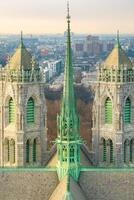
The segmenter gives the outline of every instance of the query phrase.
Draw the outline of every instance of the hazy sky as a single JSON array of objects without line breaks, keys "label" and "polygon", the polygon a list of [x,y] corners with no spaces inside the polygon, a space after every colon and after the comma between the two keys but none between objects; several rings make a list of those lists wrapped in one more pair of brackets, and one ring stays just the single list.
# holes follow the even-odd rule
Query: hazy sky
[{"label": "hazy sky", "polygon": [[[18,33],[22,30],[26,33],[63,33],[66,29],[66,22],[65,18],[66,14],[66,0],[0,0],[0,33]],[[79,33],[115,33],[118,28],[121,33],[134,33],[134,0],[70,0],[70,6],[72,21],[72,31]]]}]

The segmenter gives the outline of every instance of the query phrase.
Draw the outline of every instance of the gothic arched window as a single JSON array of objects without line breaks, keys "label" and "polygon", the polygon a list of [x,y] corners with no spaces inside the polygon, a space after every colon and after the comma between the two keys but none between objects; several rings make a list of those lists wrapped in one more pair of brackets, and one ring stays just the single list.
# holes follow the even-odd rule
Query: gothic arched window
[{"label": "gothic arched window", "polygon": [[130,161],[130,144],[129,140],[126,139],[124,143],[124,162],[127,163]]},{"label": "gothic arched window", "polygon": [[36,162],[36,148],[37,142],[36,144],[36,139],[34,139],[33,144],[33,156],[32,154],[33,158],[33,162]]},{"label": "gothic arched window", "polygon": [[15,141],[12,139],[11,138],[10,145],[10,163],[13,164],[15,163]]},{"label": "gothic arched window", "polygon": [[110,163],[114,162],[113,161],[113,143],[111,139],[110,141]]},{"label": "gothic arched window", "polygon": [[26,162],[29,163],[29,159],[30,149],[30,144],[29,140],[27,140],[26,145]]},{"label": "gothic arched window", "polygon": [[134,160],[134,140],[133,138],[130,142],[130,162],[132,162],[133,164]]},{"label": "gothic arched window", "polygon": [[131,122],[131,101],[129,97],[126,99],[124,110],[124,123],[126,124],[130,124]]},{"label": "gothic arched window", "polygon": [[34,99],[31,97],[30,97],[27,103],[27,123],[29,124],[34,123],[34,119],[35,117],[34,114],[35,116],[35,112],[34,108],[35,110],[34,105]]},{"label": "gothic arched window", "polygon": [[106,160],[106,141],[103,137],[102,142],[102,159],[104,163]]},{"label": "gothic arched window", "polygon": [[10,98],[8,108],[9,106],[9,123],[14,123],[15,121],[15,104],[12,98]]},{"label": "gothic arched window", "polygon": [[6,163],[10,161],[10,152],[9,141],[6,137],[5,139],[4,144],[4,160]]},{"label": "gothic arched window", "polygon": [[74,146],[71,146],[70,149],[70,162],[74,162]]},{"label": "gothic arched window", "polygon": [[63,162],[66,162],[67,160],[67,150],[66,146],[63,146],[63,152],[62,150],[63,158]]},{"label": "gothic arched window", "polygon": [[105,102],[105,124],[112,124],[112,102],[110,98],[108,97]]}]

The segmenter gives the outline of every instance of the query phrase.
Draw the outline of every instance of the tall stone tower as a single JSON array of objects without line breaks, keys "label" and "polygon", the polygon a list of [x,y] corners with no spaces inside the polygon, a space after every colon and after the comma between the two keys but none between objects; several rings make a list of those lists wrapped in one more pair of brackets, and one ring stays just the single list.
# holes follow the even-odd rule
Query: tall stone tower
[{"label": "tall stone tower", "polygon": [[16,166],[40,166],[43,161],[43,157],[45,150],[46,146],[45,139],[45,104],[44,89],[44,85],[42,81],[40,70],[38,66],[30,54],[25,47],[23,42],[22,33],[21,36],[21,41],[19,46],[16,50],[14,54],[9,60],[8,64],[0,70],[0,166],[4,167],[7,166],[11,167]]},{"label": "tall stone tower", "polygon": [[134,68],[130,60],[126,55],[120,44],[119,39],[119,32],[117,36],[117,41],[114,48],[104,63],[100,67],[99,65],[95,97],[93,108],[93,149],[95,156],[95,164],[101,166],[130,166],[134,164]]},{"label": "tall stone tower", "polygon": [[57,145],[57,157],[58,159],[57,170],[60,181],[65,175],[70,175],[77,181],[79,176],[80,166],[80,145],[81,139],[80,141],[79,126],[79,120],[78,115],[76,109],[76,103],[74,95],[73,76],[72,58],[71,53],[71,46],[70,25],[69,4],[68,6],[68,10],[67,21],[68,26],[67,31],[67,41],[66,54],[66,58],[64,76],[64,84],[62,102],[60,115],[57,118],[58,136],[56,141]]}]

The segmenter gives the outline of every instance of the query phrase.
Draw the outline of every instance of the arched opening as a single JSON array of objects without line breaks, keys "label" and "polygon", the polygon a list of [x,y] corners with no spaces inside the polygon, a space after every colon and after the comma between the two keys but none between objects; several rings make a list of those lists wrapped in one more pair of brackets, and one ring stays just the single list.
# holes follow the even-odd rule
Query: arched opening
[{"label": "arched opening", "polygon": [[27,103],[27,113],[26,111],[27,115],[27,123],[29,124],[34,123],[35,117],[35,110],[34,99],[31,97],[30,97]]},{"label": "arched opening", "polygon": [[63,154],[62,158],[64,159],[62,159],[64,163],[65,162],[67,161],[67,150],[66,146],[63,146],[62,156]]},{"label": "arched opening", "polygon": [[112,124],[112,102],[110,98],[108,97],[105,102],[105,124]]},{"label": "arched opening", "polygon": [[12,139],[11,138],[10,145],[10,163],[13,164],[15,163],[15,141]]},{"label": "arched opening", "polygon": [[8,108],[9,106],[9,123],[14,123],[15,121],[15,104],[12,98],[10,98]]},{"label": "arched opening", "polygon": [[110,163],[113,163],[113,144],[112,140],[109,141],[110,147]]},{"label": "arched opening", "polygon": [[37,148],[37,144],[36,139],[34,139],[33,144],[33,162],[36,162],[37,158],[37,153],[36,152]]},{"label": "arched opening", "polygon": [[74,146],[71,146],[70,149],[70,162],[74,162]]},{"label": "arched opening", "polygon": [[124,162],[127,163],[130,161],[130,149],[129,140],[126,139],[124,143]]},{"label": "arched opening", "polygon": [[130,162],[134,163],[134,140],[133,138],[130,142]]},{"label": "arched opening", "polygon": [[126,124],[130,124],[131,122],[131,101],[129,97],[126,99],[126,100],[124,108],[124,123]]},{"label": "arched opening", "polygon": [[30,154],[30,142],[31,141],[27,140],[26,145],[26,162],[29,163],[29,162],[30,158],[29,160]]},{"label": "arched opening", "polygon": [[4,159],[5,163],[9,162],[10,160],[10,152],[9,141],[6,137],[4,143]]},{"label": "arched opening", "polygon": [[101,139],[102,143],[102,161],[105,162],[106,162],[106,140],[103,138]]}]

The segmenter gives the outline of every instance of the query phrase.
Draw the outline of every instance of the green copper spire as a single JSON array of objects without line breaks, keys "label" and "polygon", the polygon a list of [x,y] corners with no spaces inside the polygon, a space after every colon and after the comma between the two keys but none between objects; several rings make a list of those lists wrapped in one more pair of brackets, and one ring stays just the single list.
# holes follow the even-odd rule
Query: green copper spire
[{"label": "green copper spire", "polygon": [[[65,64],[64,81],[63,98],[64,99],[66,103],[67,109],[73,109],[75,107],[74,103],[75,103],[74,99],[74,95],[73,78],[73,73],[72,62],[71,43],[70,26],[70,17],[71,19],[69,12],[69,2],[67,5],[67,22],[68,26],[67,31],[67,42],[66,47],[67,45],[66,52],[66,60]],[[70,105],[72,106],[69,106]]]},{"label": "green copper spire", "polygon": [[76,109],[76,103],[74,93],[73,78],[73,74],[71,46],[70,22],[69,6],[69,2],[67,5],[67,36],[66,53],[66,57],[64,75],[64,82],[63,93],[61,109],[60,115],[57,118],[58,136],[56,141],[57,143],[57,153],[58,161],[57,168],[59,179],[61,179],[66,175],[70,175],[77,181],[79,176],[80,160],[80,143],[81,143],[79,131],[79,120],[78,115]]}]

